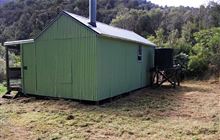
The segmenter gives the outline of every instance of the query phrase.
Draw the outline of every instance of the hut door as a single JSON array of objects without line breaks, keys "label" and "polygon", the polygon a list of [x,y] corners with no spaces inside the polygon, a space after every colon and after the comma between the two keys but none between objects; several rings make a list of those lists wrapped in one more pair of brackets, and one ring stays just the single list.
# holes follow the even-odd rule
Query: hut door
[{"label": "hut door", "polygon": [[60,40],[58,41],[57,41],[55,46],[53,47],[56,47],[57,54],[56,55],[56,72],[55,76],[56,84],[55,90],[57,98],[58,97],[63,97],[70,98],[72,97],[71,90],[72,76],[72,72],[71,67],[72,69],[71,60],[72,56],[71,45],[71,40],[66,40],[62,41]]},{"label": "hut door", "polygon": [[34,44],[26,44],[22,46],[22,61],[23,59],[22,63],[23,67],[22,66],[23,76],[23,92],[26,93],[30,94],[34,94],[36,90],[35,91],[36,87],[36,81],[35,64],[35,51]]}]

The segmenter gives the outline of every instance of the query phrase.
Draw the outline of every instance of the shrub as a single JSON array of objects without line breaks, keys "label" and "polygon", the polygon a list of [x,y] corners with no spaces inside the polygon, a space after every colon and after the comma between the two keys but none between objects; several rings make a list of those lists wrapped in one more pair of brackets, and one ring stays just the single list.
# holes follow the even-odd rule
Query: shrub
[{"label": "shrub", "polygon": [[206,59],[203,57],[198,56],[200,55],[193,55],[195,56],[190,56],[189,59],[190,59],[188,65],[188,69],[191,74],[189,75],[196,76],[202,76],[200,75],[204,74],[205,70],[206,72],[208,68],[208,63]]},{"label": "shrub", "polygon": [[175,56],[175,64],[177,64],[181,65],[181,67],[185,70],[187,70],[188,65],[187,67],[189,60],[189,56],[188,55],[184,53],[181,53]]},{"label": "shrub", "polygon": [[5,61],[4,60],[0,58],[0,82],[2,82],[6,77],[5,65]]}]

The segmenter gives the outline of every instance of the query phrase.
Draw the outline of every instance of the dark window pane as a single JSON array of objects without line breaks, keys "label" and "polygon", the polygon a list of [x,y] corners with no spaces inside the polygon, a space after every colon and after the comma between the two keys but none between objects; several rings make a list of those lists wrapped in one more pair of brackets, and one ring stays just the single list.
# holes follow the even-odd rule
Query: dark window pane
[{"label": "dark window pane", "polygon": [[142,61],[142,46],[139,46],[138,49],[138,53],[137,51],[138,55],[137,53],[138,59],[138,61]]}]

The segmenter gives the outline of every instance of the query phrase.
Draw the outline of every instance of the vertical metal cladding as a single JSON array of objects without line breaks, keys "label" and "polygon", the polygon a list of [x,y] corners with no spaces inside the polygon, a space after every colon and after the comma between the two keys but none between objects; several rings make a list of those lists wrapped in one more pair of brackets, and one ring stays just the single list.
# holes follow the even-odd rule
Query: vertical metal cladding
[{"label": "vertical metal cladding", "polygon": [[[34,43],[30,43],[28,44],[23,44],[21,48],[22,50],[22,80],[23,92],[26,93],[35,93],[36,91],[36,72],[35,55],[35,45]],[[26,67],[25,69],[23,68]]]},{"label": "vertical metal cladding", "polygon": [[138,47],[140,44],[119,40],[103,37],[99,37],[97,44],[98,57],[97,61],[98,75],[98,99],[100,100],[118,95],[127,92],[140,88],[144,87],[150,84],[150,68],[153,67],[153,57],[151,53],[152,48],[147,46],[143,46],[143,58],[142,62],[138,62],[137,55]]},{"label": "vertical metal cladding", "polygon": [[154,49],[147,46],[143,46],[143,54],[142,62],[138,62],[137,52],[140,44],[127,41],[99,36],[88,28],[75,20],[63,14],[59,19],[54,22],[41,36],[35,40],[35,44],[31,45],[25,44],[23,48],[23,65],[27,65],[30,71],[24,72],[24,89],[25,93],[47,96],[67,98],[83,100],[97,101],[108,98],[146,86],[150,84],[150,69],[154,64]]},{"label": "vertical metal cladding", "polygon": [[58,20],[51,25],[36,41],[36,72],[36,93],[32,93],[38,95],[58,97],[66,98],[70,98],[84,100],[95,100],[97,91],[96,72],[96,34],[92,32],[88,29],[84,27],[78,22],[73,22],[72,19],[66,16],[61,16]]}]

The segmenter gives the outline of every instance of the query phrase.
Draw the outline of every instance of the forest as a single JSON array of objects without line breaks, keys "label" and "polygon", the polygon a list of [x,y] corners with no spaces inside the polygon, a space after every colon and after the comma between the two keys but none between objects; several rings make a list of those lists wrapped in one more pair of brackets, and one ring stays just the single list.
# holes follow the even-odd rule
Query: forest
[{"label": "forest", "polygon": [[[211,74],[215,76],[219,76],[220,62],[220,3],[211,1],[207,6],[200,6],[200,8],[186,7],[181,6],[179,7],[161,7],[147,0],[97,0],[98,4],[97,9],[97,20],[101,22],[133,31],[152,41],[160,47],[170,47],[175,49],[175,59],[185,70],[187,76],[190,77],[200,78]],[[0,4],[0,42],[12,40],[26,39],[33,38],[52,20],[63,10],[87,17],[89,13],[88,10],[89,0],[12,0],[9,2]],[[5,52],[2,46],[0,48],[0,75],[4,75],[4,58]],[[18,61],[16,57],[14,61]]]}]

